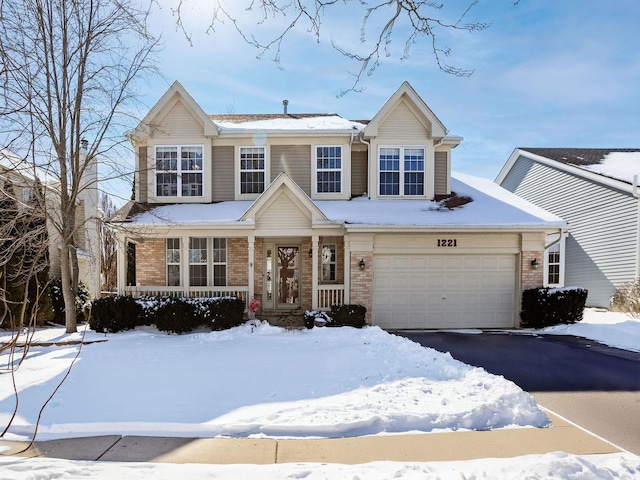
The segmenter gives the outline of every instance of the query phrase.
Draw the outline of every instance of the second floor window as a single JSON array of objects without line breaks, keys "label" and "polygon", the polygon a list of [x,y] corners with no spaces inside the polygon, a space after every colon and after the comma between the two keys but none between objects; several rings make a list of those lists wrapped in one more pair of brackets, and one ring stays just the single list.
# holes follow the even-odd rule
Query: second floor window
[{"label": "second floor window", "polygon": [[416,147],[381,147],[379,151],[379,192],[381,196],[420,196],[424,195],[425,158],[425,149]]},{"label": "second floor window", "polygon": [[316,191],[319,193],[341,193],[342,155],[342,146],[318,146],[316,149]]},{"label": "second floor window", "polygon": [[240,159],[240,194],[259,194],[263,192],[265,187],[265,147],[240,147],[239,155]]},{"label": "second floor window", "polygon": [[202,188],[203,182],[202,174],[203,170],[203,146],[155,146],[156,191],[156,196],[203,196]]}]

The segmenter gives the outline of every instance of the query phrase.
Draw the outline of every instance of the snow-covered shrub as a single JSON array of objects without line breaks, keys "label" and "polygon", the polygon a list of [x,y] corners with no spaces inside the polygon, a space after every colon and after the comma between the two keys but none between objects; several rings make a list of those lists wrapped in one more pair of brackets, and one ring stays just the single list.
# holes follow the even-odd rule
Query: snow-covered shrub
[{"label": "snow-covered shrub", "polygon": [[120,331],[132,329],[139,325],[144,317],[143,308],[133,297],[127,296],[102,297],[96,300],[92,303],[91,314],[89,321],[90,328],[97,332],[105,332],[115,333]]},{"label": "snow-covered shrub", "polygon": [[571,324],[582,320],[588,291],[580,287],[567,287],[563,288],[537,288],[525,290],[522,296],[521,326],[531,328],[541,328],[561,324]]},{"label": "snow-covered shrub", "polygon": [[634,281],[626,283],[617,288],[611,299],[611,306],[613,310],[626,313],[634,317],[640,317],[640,278],[638,278]]},{"label": "snow-covered shrub", "polygon": [[304,324],[307,329],[311,329],[315,326],[316,322],[320,322],[326,325],[332,322],[332,318],[325,312],[312,310],[313,311],[305,311],[304,316]]},{"label": "snow-covered shrub", "polygon": [[149,315],[148,320],[156,325],[159,330],[177,334],[189,332],[201,325],[205,323],[202,303],[194,299],[187,299],[172,297],[164,297],[155,310],[154,313]]},{"label": "snow-covered shrub", "polygon": [[233,297],[221,297],[223,298],[210,299],[209,302],[210,315],[206,321],[212,330],[223,330],[235,327],[241,325],[244,321],[244,312],[245,306],[243,300]]},{"label": "snow-covered shrub", "polygon": [[366,307],[356,304],[347,304],[343,305],[331,305],[331,315],[332,321],[326,325],[328,326],[335,327],[348,326],[358,328],[363,328],[366,324]]}]

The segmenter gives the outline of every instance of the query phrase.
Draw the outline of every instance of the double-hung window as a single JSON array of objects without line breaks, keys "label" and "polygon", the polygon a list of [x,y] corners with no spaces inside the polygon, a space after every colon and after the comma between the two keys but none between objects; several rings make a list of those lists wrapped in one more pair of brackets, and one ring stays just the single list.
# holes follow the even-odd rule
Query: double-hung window
[{"label": "double-hung window", "polygon": [[203,146],[155,146],[156,196],[203,196]]},{"label": "double-hung window", "polygon": [[208,274],[207,276],[208,264],[207,260],[208,258],[208,243],[207,238],[190,238],[189,253],[189,282],[190,286],[207,286],[208,282]]},{"label": "double-hung window", "polygon": [[240,194],[259,194],[263,192],[265,188],[265,147],[255,147],[240,147],[239,151],[240,169]]},{"label": "double-hung window", "polygon": [[561,246],[560,241],[554,245],[550,247],[546,250],[547,259],[547,285],[561,285],[560,277],[561,257]]},{"label": "double-hung window", "polygon": [[342,146],[316,146],[316,189],[317,193],[340,193],[342,190]]},{"label": "double-hung window", "polygon": [[212,257],[213,261],[213,286],[226,286],[227,282],[227,243],[226,238],[213,238],[213,253]]},{"label": "double-hung window", "polygon": [[166,270],[167,286],[180,286],[180,238],[166,238]]},{"label": "double-hung window", "polygon": [[336,256],[336,244],[322,244],[321,259],[322,271],[321,273],[323,282],[335,282],[337,278],[336,265],[337,267]]},{"label": "double-hung window", "polygon": [[423,196],[425,191],[425,149],[421,147],[381,147],[379,150],[379,194],[382,196]]}]

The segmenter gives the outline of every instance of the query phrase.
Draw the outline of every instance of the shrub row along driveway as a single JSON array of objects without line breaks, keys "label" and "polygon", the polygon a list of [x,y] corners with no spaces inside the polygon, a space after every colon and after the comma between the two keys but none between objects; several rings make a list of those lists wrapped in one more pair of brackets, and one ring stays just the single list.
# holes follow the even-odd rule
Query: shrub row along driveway
[{"label": "shrub row along driveway", "polygon": [[491,373],[501,375],[517,384],[525,390],[531,392],[539,403],[628,450],[640,454],[640,377],[640,353],[625,351],[604,346],[593,341],[569,336],[509,334],[486,332],[485,333],[423,332],[395,332],[425,346],[450,353],[453,357],[465,363],[482,367]]}]

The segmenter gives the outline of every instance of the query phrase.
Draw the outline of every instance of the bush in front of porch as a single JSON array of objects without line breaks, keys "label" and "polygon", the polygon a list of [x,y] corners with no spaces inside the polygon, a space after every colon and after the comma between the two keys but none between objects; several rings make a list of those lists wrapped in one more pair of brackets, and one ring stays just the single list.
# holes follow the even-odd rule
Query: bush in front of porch
[{"label": "bush in front of porch", "polygon": [[93,302],[91,316],[89,323],[91,328],[98,332],[106,332],[115,333],[120,331],[132,329],[138,326],[155,325],[159,330],[172,333],[186,333],[201,326],[205,326],[215,330],[222,330],[243,324],[244,302],[240,299],[234,297],[212,298],[201,298],[159,297],[145,296],[141,297],[121,296],[114,296],[99,299]]}]

